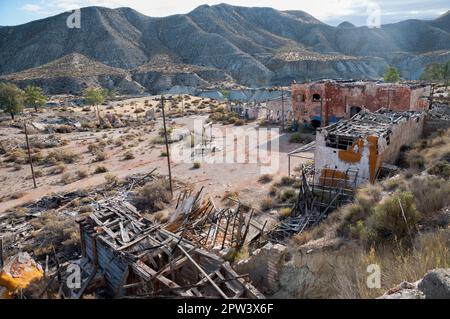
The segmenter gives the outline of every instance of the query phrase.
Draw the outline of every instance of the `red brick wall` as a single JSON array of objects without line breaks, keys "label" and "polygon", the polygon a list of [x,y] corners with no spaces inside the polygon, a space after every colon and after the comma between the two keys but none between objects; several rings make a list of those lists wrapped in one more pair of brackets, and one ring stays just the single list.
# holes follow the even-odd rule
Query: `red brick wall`
[{"label": "red brick wall", "polygon": [[[350,117],[350,107],[357,107],[364,108],[372,112],[376,111],[382,107],[389,108],[395,111],[420,110],[426,109],[428,106],[427,100],[420,97],[425,93],[420,88],[416,91],[407,86],[393,85],[381,85],[374,83],[370,83],[341,84],[330,82],[324,82],[320,83],[292,84],[292,95],[295,118],[301,122],[310,122],[314,119],[328,119],[330,123],[340,119]],[[313,102],[313,94],[319,94],[324,99],[322,107],[320,102]]]}]

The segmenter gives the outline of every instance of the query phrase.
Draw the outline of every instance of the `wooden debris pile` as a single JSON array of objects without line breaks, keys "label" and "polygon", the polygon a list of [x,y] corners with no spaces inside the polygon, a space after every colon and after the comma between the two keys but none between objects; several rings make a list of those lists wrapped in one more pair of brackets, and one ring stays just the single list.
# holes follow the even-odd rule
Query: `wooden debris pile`
[{"label": "wooden debris pile", "polygon": [[[174,234],[160,225],[156,225],[143,218],[137,210],[130,204],[121,200],[106,200],[98,204],[98,209],[88,217],[78,220],[80,226],[81,242],[83,256],[89,260],[91,265],[90,274],[76,295],[82,296],[84,287],[88,287],[97,272],[102,273],[109,291],[117,298],[174,298],[178,297],[187,298],[264,298],[261,294],[241,276],[237,275],[227,263],[219,257],[197,246],[191,241],[183,237],[183,229],[180,234]],[[195,196],[189,215],[199,213],[197,203],[199,196]],[[176,219],[168,226],[177,224]],[[206,211],[211,209],[202,208]]]},{"label": "wooden debris pile", "polygon": [[348,171],[344,173],[343,183],[337,178],[333,176],[328,179],[321,178],[318,184],[314,183],[314,171],[309,168],[303,167],[302,170],[301,184],[297,201],[289,216],[283,220],[279,225],[268,234],[269,240],[275,243],[283,243],[293,235],[300,234],[305,230],[319,224],[334,210],[340,206],[349,203],[353,197],[353,189],[347,187],[352,176],[355,182],[358,173],[352,174]]},{"label": "wooden debris pile", "polygon": [[253,220],[254,213],[254,209],[247,209],[239,204],[236,208],[217,209],[213,201],[209,198],[203,199],[201,195],[203,188],[195,194],[191,191],[181,192],[178,198],[175,212],[170,220],[164,227],[167,230],[179,234],[203,247],[205,250],[222,250],[226,248],[231,248],[240,249],[246,242],[250,231],[260,233],[264,229]]}]

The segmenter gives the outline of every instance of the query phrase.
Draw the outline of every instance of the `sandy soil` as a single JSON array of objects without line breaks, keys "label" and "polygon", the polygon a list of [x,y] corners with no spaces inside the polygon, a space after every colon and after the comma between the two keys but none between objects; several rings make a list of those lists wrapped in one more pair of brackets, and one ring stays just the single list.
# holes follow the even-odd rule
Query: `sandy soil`
[{"label": "sandy soil", "polygon": [[[68,141],[67,145],[58,148],[42,150],[44,156],[49,152],[58,149],[66,150],[79,155],[79,159],[74,164],[65,164],[67,173],[73,176],[80,170],[89,173],[86,178],[72,182],[66,185],[61,182],[61,175],[48,175],[52,168],[39,165],[35,169],[42,172],[42,177],[37,179],[38,188],[34,190],[29,165],[22,165],[21,170],[16,170],[11,163],[0,163],[0,199],[0,213],[17,206],[34,201],[50,193],[72,191],[101,185],[105,183],[105,174],[94,174],[95,168],[100,165],[106,167],[110,173],[120,178],[133,174],[146,173],[156,168],[158,173],[162,175],[168,174],[167,163],[167,158],[160,155],[165,149],[164,145],[154,143],[155,138],[159,137],[159,130],[162,126],[162,119],[158,118],[156,122],[149,122],[133,128],[119,128],[103,130],[99,132],[76,132],[57,135]],[[205,154],[199,168],[194,170],[192,162],[180,162],[173,158],[171,164],[173,177],[182,182],[191,184],[197,188],[204,186],[207,193],[218,200],[224,197],[226,192],[237,192],[241,200],[257,205],[258,200],[266,196],[270,184],[262,185],[258,182],[261,172],[262,164],[254,163],[207,163],[213,160],[219,161],[236,151],[232,148],[222,148],[214,153]],[[279,150],[271,155],[279,158],[279,165],[274,174],[276,179],[286,175],[288,171],[287,153],[301,146],[297,144],[290,144],[288,134],[279,135],[273,134],[271,139],[279,141]],[[192,115],[182,118],[176,118],[170,119],[171,126],[176,130],[181,129],[193,130],[194,121],[206,120],[209,115]],[[99,163],[95,162],[94,155],[87,149],[90,144],[98,144],[98,141],[104,141],[108,145],[103,149],[107,156],[106,160]],[[13,128],[0,127],[1,135],[24,138],[24,136],[19,129]],[[239,128],[245,131],[253,129],[258,125],[254,122]],[[135,159],[125,160],[123,154],[128,151],[133,153]],[[214,140],[214,145],[223,145],[223,140],[217,136]],[[307,161],[302,159],[294,159],[291,167]],[[233,126],[214,125],[215,130],[220,129],[233,128]],[[20,194],[20,198],[11,199],[10,194]],[[115,140],[123,138],[123,143],[116,145]],[[140,104],[151,98],[142,98]],[[171,147],[175,147],[183,142],[174,143]],[[79,109],[75,109],[75,113],[84,113]]]}]

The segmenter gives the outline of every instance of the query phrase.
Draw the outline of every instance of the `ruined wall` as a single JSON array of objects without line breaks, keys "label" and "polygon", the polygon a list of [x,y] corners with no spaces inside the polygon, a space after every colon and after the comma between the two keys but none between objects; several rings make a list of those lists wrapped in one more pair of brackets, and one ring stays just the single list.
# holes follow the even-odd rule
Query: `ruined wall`
[{"label": "ruined wall", "polygon": [[[282,112],[283,108],[281,99],[277,100],[272,100],[267,102],[266,107],[267,108],[266,119],[270,121],[277,122],[281,122],[282,120]],[[289,122],[294,119],[294,115],[292,105],[292,100],[290,99],[285,99],[284,104],[285,121]]]},{"label": "ruined wall", "polygon": [[358,170],[357,185],[375,181],[379,170],[383,163],[395,164],[398,159],[401,147],[416,141],[422,136],[426,116],[424,112],[423,114],[401,119],[398,123],[392,125],[392,129],[387,129],[385,134],[379,136],[374,134],[357,139],[347,150],[340,149],[327,146],[327,142],[329,131],[333,129],[334,125],[317,131],[316,139],[315,160],[315,178],[319,181],[323,181],[327,178],[340,171],[346,171],[349,169]]},{"label": "ruined wall", "polygon": [[424,112],[421,116],[417,115],[408,119],[404,118],[393,127],[392,131],[389,135],[388,141],[384,138],[379,138],[379,147],[380,159],[384,162],[390,164],[395,164],[398,159],[400,154],[400,150],[402,146],[410,144],[418,140],[422,137],[426,118],[426,114]]},{"label": "ruined wall", "polygon": [[[430,95],[432,89],[428,86],[424,87],[411,87],[407,85],[378,84],[373,82],[338,83],[330,82],[295,84],[292,85],[292,100],[294,115],[296,119],[303,123],[310,123],[314,120],[319,121],[324,126],[334,123],[342,119],[346,119],[350,118],[358,112],[365,109],[371,112],[375,112],[381,108],[386,108],[395,111],[419,111],[428,109],[428,101],[425,97]],[[319,100],[314,100],[314,94],[318,94]],[[320,98],[324,99],[321,108]]]},{"label": "ruined wall", "polygon": [[371,174],[376,168],[377,158],[373,159],[375,153],[376,154],[377,144],[378,140],[374,141],[375,140],[367,138],[357,140],[350,150],[342,150],[329,147],[326,146],[326,142],[328,131],[323,129],[322,130],[318,130],[316,138],[315,161],[315,179],[318,181],[323,180],[323,176],[331,176],[334,171],[346,171],[350,169],[358,170],[357,185],[366,183],[370,181]]},{"label": "ruined wall", "polygon": [[414,89],[411,90],[410,100],[410,104],[411,106],[410,110],[415,111],[419,111],[428,110],[430,106],[430,102],[427,98],[431,96],[431,86],[427,86],[423,87],[418,87]]}]

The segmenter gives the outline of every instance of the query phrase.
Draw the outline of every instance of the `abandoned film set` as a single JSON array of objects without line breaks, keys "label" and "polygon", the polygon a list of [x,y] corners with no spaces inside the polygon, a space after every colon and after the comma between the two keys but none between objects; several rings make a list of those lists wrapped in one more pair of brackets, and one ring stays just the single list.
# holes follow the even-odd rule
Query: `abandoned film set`
[{"label": "abandoned film set", "polygon": [[31,300],[48,304],[61,300],[89,302],[135,302],[176,301],[165,309],[173,314],[193,314],[204,317],[246,314],[270,315],[281,308],[276,300],[288,300],[290,305],[312,299],[361,299],[384,303],[400,299],[450,299],[450,6],[448,1],[356,0],[287,1],[169,1],[164,6],[153,1],[107,0],[40,1],[36,0],[0,1],[0,300],[4,305]]}]

